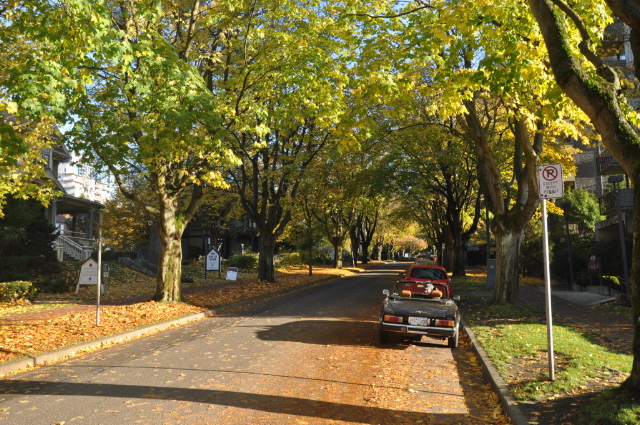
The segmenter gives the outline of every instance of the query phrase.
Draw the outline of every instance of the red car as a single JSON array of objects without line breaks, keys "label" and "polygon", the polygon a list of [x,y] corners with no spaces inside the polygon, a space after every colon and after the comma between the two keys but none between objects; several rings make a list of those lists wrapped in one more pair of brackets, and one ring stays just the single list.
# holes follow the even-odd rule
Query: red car
[{"label": "red car", "polygon": [[400,275],[406,286],[409,281],[416,283],[409,289],[413,292],[418,292],[425,287],[424,283],[432,283],[434,287],[442,293],[443,298],[453,299],[453,293],[452,282],[444,268],[433,264],[423,264],[417,263],[410,266],[406,273],[401,273]]}]

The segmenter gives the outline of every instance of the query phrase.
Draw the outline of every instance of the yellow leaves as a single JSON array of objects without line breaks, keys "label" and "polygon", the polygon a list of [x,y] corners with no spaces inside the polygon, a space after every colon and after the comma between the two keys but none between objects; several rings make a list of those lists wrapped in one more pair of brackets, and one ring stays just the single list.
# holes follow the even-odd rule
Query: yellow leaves
[{"label": "yellow leaves", "polygon": [[203,310],[201,308],[185,304],[167,304],[151,302],[122,306],[103,306],[101,313],[101,326],[96,326],[96,318],[95,307],[88,306],[79,312],[67,314],[47,320],[36,320],[17,323],[0,323],[0,344],[4,349],[0,354],[0,361],[6,361],[21,355],[34,355],[55,350],[63,347],[113,334],[121,333],[148,324],[165,321],[187,314],[192,314]]},{"label": "yellow leaves", "polygon": [[4,106],[7,112],[11,114],[17,114],[18,112],[18,104],[15,102],[7,102]]},{"label": "yellow leaves", "polygon": [[257,136],[262,137],[270,133],[272,131],[266,123],[262,122],[254,128],[254,131]]}]

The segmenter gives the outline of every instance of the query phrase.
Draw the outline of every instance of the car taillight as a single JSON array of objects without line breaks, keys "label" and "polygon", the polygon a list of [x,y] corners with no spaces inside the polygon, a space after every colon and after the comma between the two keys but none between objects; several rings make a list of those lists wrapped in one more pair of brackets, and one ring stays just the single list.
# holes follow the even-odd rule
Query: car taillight
[{"label": "car taillight", "polygon": [[402,323],[402,317],[386,315],[384,315],[383,320],[383,321],[387,322],[391,322]]},{"label": "car taillight", "polygon": [[436,326],[453,327],[455,326],[455,321],[453,320],[444,320],[436,319],[435,324]]}]

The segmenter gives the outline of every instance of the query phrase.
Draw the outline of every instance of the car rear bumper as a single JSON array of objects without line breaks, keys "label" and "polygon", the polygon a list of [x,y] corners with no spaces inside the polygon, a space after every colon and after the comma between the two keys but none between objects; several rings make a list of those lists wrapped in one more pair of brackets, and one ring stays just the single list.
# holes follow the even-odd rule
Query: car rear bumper
[{"label": "car rear bumper", "polygon": [[405,324],[387,323],[380,323],[380,331],[391,333],[398,335],[422,335],[440,337],[454,337],[458,328],[423,326],[413,326]]}]

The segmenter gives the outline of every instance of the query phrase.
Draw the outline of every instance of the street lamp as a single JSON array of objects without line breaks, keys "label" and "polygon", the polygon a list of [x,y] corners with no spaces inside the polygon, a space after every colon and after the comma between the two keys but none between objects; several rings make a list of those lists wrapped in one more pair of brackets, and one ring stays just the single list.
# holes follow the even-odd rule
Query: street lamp
[{"label": "street lamp", "polygon": [[625,178],[621,175],[608,177],[608,182],[613,184],[616,195],[616,204],[618,224],[620,242],[621,246],[621,253],[622,257],[624,278],[623,293],[628,296],[630,295],[629,281],[629,277],[627,261],[625,242],[624,232],[622,220],[621,201],[619,185]]},{"label": "street lamp", "polygon": [[560,204],[561,208],[562,208],[565,221],[566,231],[567,244],[569,265],[570,273],[570,282],[571,288],[573,288],[574,282],[574,277],[572,257],[571,242],[569,229],[568,216],[568,210],[573,203],[567,201]]}]

